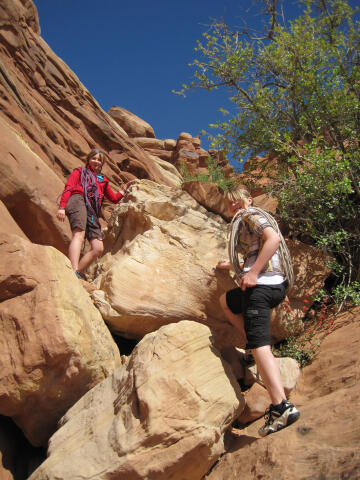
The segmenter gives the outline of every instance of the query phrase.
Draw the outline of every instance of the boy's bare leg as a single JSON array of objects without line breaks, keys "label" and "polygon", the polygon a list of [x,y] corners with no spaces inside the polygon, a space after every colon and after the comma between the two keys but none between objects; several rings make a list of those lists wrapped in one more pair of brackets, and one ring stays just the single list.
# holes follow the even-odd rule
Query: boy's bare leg
[{"label": "boy's bare leg", "polygon": [[88,267],[102,254],[104,249],[103,245],[103,241],[98,239],[91,239],[90,242],[91,250],[89,251],[83,256],[78,264],[78,266],[77,270],[82,273],[85,272]]},{"label": "boy's bare leg", "polygon": [[240,314],[236,314],[232,313],[228,306],[226,302],[226,294],[222,294],[220,298],[220,305],[223,311],[225,316],[230,323],[238,330],[241,336],[244,340],[245,344],[247,343],[246,334],[244,328],[244,320],[242,315]]},{"label": "boy's bare leg", "polygon": [[266,412],[265,417],[265,424],[259,430],[259,435],[263,437],[269,434],[274,433],[294,423],[299,418],[300,413],[292,403],[286,400],[286,398],[281,379],[279,367],[271,351],[271,347],[268,345],[251,350],[254,357],[260,374],[263,380],[271,399],[272,404]]},{"label": "boy's bare leg", "polygon": [[260,374],[271,399],[272,404],[275,405],[281,404],[282,400],[286,400],[286,397],[282,383],[279,367],[269,345],[257,348],[251,350]]},{"label": "boy's bare leg", "polygon": [[72,239],[70,243],[68,252],[68,256],[71,262],[72,266],[75,271],[77,271],[79,266],[79,262],[82,246],[85,236],[85,230],[75,229],[72,233]]}]

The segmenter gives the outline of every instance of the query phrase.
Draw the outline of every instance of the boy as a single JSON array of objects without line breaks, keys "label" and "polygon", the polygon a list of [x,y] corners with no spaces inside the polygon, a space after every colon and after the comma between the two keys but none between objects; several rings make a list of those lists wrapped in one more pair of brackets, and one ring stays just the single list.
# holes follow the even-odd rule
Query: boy
[{"label": "boy", "polygon": [[[289,425],[297,420],[300,414],[294,405],[287,401],[282,383],[278,365],[272,353],[270,343],[270,309],[276,307],[284,298],[286,294],[287,283],[284,277],[284,259],[279,250],[281,239],[274,227],[276,223],[269,215],[259,209],[252,207],[252,198],[246,189],[239,188],[227,194],[227,202],[230,212],[235,216],[232,225],[232,233],[229,246],[230,256],[230,261],[222,260],[218,262],[217,269],[229,269],[234,268],[239,277],[238,283],[239,287],[227,292],[220,297],[220,304],[226,317],[240,332],[247,341],[247,348],[250,349],[272,402],[265,414],[265,425],[259,429],[259,435],[264,436],[273,433]],[[241,271],[237,258],[237,251],[244,256],[244,263]]]}]

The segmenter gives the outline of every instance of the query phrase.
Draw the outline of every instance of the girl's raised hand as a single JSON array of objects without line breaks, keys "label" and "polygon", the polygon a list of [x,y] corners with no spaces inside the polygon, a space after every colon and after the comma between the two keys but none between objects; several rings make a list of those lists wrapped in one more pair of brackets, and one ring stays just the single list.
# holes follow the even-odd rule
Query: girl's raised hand
[{"label": "girl's raised hand", "polygon": [[57,212],[56,216],[60,221],[64,222],[65,218],[65,209],[61,208],[59,208]]}]

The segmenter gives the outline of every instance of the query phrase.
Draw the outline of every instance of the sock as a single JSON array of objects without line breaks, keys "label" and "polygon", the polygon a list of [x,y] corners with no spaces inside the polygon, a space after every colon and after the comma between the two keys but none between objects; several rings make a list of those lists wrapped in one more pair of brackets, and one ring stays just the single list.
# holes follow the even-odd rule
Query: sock
[{"label": "sock", "polygon": [[277,405],[275,405],[272,407],[278,411],[278,412],[282,412],[284,409],[284,405],[286,401],[287,400],[282,400],[282,402]]}]

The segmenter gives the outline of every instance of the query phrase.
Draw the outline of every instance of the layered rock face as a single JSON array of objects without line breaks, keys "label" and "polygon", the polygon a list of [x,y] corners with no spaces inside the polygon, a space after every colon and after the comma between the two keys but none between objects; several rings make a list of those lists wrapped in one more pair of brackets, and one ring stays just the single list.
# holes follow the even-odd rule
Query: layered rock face
[{"label": "layered rock face", "polygon": [[[353,413],[358,405],[358,310],[339,320],[335,330],[324,342],[318,359],[303,371],[298,390],[299,368],[291,359],[279,360],[285,389],[301,410],[300,422],[268,439],[259,439],[256,432],[260,422],[243,427],[261,416],[271,402],[256,369],[239,360],[237,347],[242,341],[220,311],[218,297],[236,285],[230,273],[213,269],[219,259],[226,256],[227,213],[222,192],[215,184],[190,182],[181,188],[183,167],[191,175],[208,174],[207,163],[211,155],[227,176],[233,173],[219,152],[202,150],[200,139],[182,131],[177,139],[156,139],[153,127],[119,106],[105,113],[73,73],[41,39],[36,9],[30,0],[2,0],[0,8],[0,165],[4,174],[0,186],[0,416],[0,439],[0,479],[25,480],[43,459],[42,448],[18,452],[20,443],[12,418],[33,445],[46,445],[50,435],[49,457],[32,476],[31,480],[93,478],[201,480],[207,474],[210,479],[265,478],[356,478],[358,463],[359,424]],[[116,191],[124,181],[138,177],[126,198],[116,207],[106,209],[106,254],[90,271],[91,284],[77,280],[65,255],[71,237],[68,224],[55,221],[56,200],[70,171],[83,163],[84,157],[92,147],[100,147],[110,154],[103,171]],[[271,328],[274,342],[302,328],[302,318],[309,305],[308,301],[323,284],[328,272],[321,252],[295,241],[288,241],[294,260],[296,283],[286,302],[275,310]],[[132,339],[141,340],[130,357],[121,356],[105,323],[114,333]],[[243,426],[235,441],[229,431],[235,417]],[[260,195],[256,205],[273,210],[275,203]],[[243,398],[238,380],[246,391]]]},{"label": "layered rock face", "polygon": [[111,373],[120,362],[119,352],[99,313],[74,275],[68,259],[53,247],[35,245],[15,235],[0,234],[0,328],[1,332],[0,365],[0,414],[12,417],[33,445],[44,445],[55,429],[57,421],[81,396]]},{"label": "layered rock face", "polygon": [[[0,7],[0,131],[3,141],[0,146],[0,157],[6,169],[10,168],[9,181],[1,185],[0,198],[25,234],[33,241],[44,244],[51,244],[64,251],[69,235],[68,228],[57,224],[52,220],[56,205],[56,199],[63,189],[64,179],[74,168],[81,165],[86,154],[94,147],[100,147],[109,154],[109,160],[104,168],[104,172],[115,186],[134,177],[148,178],[160,183],[171,184],[164,169],[155,162],[143,149],[133,142],[111,116],[104,112],[75,75],[41,38],[36,8],[30,0],[3,0]],[[38,228],[31,228],[33,215],[39,220]],[[32,213],[27,216],[23,214],[24,209]]]},{"label": "layered rock face", "polygon": [[95,282],[100,291],[93,293],[94,301],[105,319],[114,331],[124,336],[139,338],[165,324],[184,319],[199,321],[217,329],[223,338],[227,337],[230,342],[234,341],[234,330],[223,320],[218,301],[220,292],[235,285],[229,275],[223,275],[214,268],[218,259],[226,254],[226,224],[220,218],[210,214],[200,206],[185,192],[143,180],[133,186],[126,202],[117,205],[110,221],[105,244],[110,251],[98,262]]},{"label": "layered rock face", "polygon": [[201,479],[224,450],[224,432],[243,408],[244,403],[240,390],[230,369],[222,360],[212,342],[210,329],[195,322],[183,321],[176,324],[168,325],[151,334],[145,336],[135,349],[125,365],[86,395],[69,410],[61,422],[61,427],[51,440],[49,447],[49,457],[28,480],[47,480],[58,478],[65,480],[113,478],[131,480],[143,478],[159,480]]},{"label": "layered rock face", "polygon": [[[50,244],[65,253],[71,237],[71,233],[68,224],[57,221],[55,216],[57,208],[56,197],[63,189],[63,183],[50,167],[24,142],[20,134],[11,128],[7,122],[0,118],[0,127],[2,135],[2,140],[0,144],[0,168],[6,173],[5,177],[0,183],[0,198],[13,219],[18,228],[13,232],[25,236],[35,242],[42,244]],[[4,223],[2,231],[8,232],[8,227]]]}]

